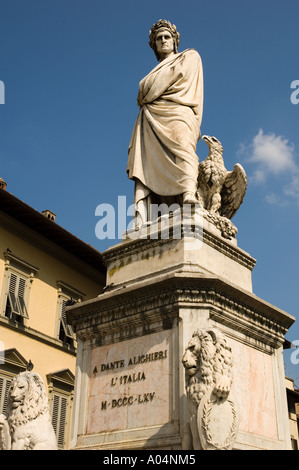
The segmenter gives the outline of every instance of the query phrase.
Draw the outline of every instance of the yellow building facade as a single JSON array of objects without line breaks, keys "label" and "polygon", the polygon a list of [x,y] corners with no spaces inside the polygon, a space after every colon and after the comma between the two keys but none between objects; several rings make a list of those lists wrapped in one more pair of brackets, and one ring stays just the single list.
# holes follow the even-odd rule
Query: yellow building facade
[{"label": "yellow building facade", "polygon": [[69,445],[76,356],[76,342],[75,333],[67,323],[65,309],[69,303],[92,299],[101,293],[105,283],[105,269],[99,252],[56,224],[54,214],[49,211],[40,213],[6,191],[6,184],[0,188],[0,413],[5,411],[8,389],[11,378],[19,372],[32,369],[41,375],[47,387],[53,426],[56,432],[59,448],[67,449]]},{"label": "yellow building facade", "polygon": [[293,450],[299,450],[299,393],[298,389],[295,389],[294,380],[286,377],[286,389],[287,393],[288,407],[290,427],[290,431],[292,447]]}]

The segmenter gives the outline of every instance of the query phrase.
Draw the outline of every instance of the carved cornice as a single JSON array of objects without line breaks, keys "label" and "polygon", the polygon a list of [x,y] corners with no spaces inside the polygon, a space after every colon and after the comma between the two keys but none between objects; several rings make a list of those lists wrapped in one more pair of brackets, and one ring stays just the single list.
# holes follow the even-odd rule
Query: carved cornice
[{"label": "carved cornice", "polygon": [[209,278],[190,277],[174,275],[154,284],[141,287],[137,285],[126,289],[121,289],[101,295],[97,299],[67,308],[68,321],[75,325],[77,336],[82,339],[91,338],[93,343],[105,344],[136,337],[174,327],[183,315],[183,310],[189,308],[209,311],[211,319],[255,340],[272,348],[277,348],[283,343],[285,334],[294,321],[293,317],[250,294],[215,278]]},{"label": "carved cornice", "polygon": [[148,238],[126,239],[121,243],[102,253],[103,260],[106,266],[110,263],[120,260],[126,257],[128,258],[140,253],[144,253],[148,251],[168,244],[172,245],[178,243],[181,239],[193,237],[198,238],[211,247],[232,259],[252,271],[257,261],[247,253],[228,241],[215,235],[208,230],[204,228],[200,231],[181,230],[181,238],[172,238],[171,233],[171,226],[169,238],[163,239],[161,237],[161,232],[158,233],[159,239]]},{"label": "carved cornice", "polygon": [[203,239],[205,243],[216,249],[220,252],[226,255],[235,260],[252,271],[257,261],[244,251],[226,242],[218,237],[216,237],[208,231],[204,229],[203,232]]}]

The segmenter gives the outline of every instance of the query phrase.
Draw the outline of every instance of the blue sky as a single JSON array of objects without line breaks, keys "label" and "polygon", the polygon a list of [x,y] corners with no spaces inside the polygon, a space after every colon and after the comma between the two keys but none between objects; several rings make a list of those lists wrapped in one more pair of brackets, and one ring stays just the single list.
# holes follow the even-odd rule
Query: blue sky
[{"label": "blue sky", "polygon": [[[104,203],[116,206],[119,195],[126,196],[128,206],[133,202],[133,184],[126,176],[127,150],[138,109],[136,101],[139,80],[158,63],[148,44],[148,30],[158,19],[165,18],[176,24],[181,36],[180,51],[193,47],[201,54],[204,70],[204,107],[202,134],[214,135],[223,143],[226,168],[231,169],[237,161],[245,167],[249,182],[245,201],[233,221],[238,228],[238,245],[258,260],[253,272],[253,290],[256,295],[299,318],[298,296],[299,288],[297,271],[299,248],[299,105],[291,103],[291,83],[299,78],[298,16],[299,4],[298,0],[205,0],[149,2],[112,0],[108,2],[97,0],[0,0],[0,80],[5,84],[5,104],[0,106],[0,174],[8,183],[7,190],[39,211],[49,209],[57,214],[56,222],[101,251],[114,244],[114,240],[100,240],[95,236],[96,206]],[[299,381],[299,365],[291,365],[290,353],[285,353],[286,374]],[[200,161],[207,157],[207,145],[201,141],[197,148]],[[286,336],[290,340],[299,339],[299,325],[295,324]]]}]

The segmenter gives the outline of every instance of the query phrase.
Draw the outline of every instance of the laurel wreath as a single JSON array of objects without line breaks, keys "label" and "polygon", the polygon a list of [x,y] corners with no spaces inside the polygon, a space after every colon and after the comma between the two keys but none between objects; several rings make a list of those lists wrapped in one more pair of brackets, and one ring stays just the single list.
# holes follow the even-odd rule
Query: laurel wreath
[{"label": "laurel wreath", "polygon": [[210,429],[211,415],[212,408],[214,403],[221,400],[221,398],[217,398],[216,400],[209,400],[205,403],[203,407],[202,422],[201,426],[205,432],[207,444],[208,444],[212,447],[217,450],[228,450],[231,446],[236,434],[237,430],[237,415],[234,403],[232,400],[227,399],[227,401],[231,407],[233,419],[229,435],[222,444],[218,442],[214,442]]}]

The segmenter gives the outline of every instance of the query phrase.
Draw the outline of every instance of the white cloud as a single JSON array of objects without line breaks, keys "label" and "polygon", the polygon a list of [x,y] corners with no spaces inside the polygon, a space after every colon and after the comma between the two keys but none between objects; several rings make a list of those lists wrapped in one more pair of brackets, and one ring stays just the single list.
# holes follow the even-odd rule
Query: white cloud
[{"label": "white cloud", "polygon": [[293,176],[292,175],[292,179],[288,185],[284,187],[284,194],[294,199],[299,206],[299,169],[297,169],[297,170]]},{"label": "white cloud", "polygon": [[261,128],[258,133],[252,140],[250,146],[240,145],[239,154],[245,156],[247,162],[255,166],[253,172],[249,177],[249,181],[256,184],[265,184],[267,179],[273,175],[277,177],[284,175],[290,177],[289,183],[283,187],[281,195],[271,192],[266,195],[266,201],[270,204],[278,205],[282,207],[288,205],[291,199],[299,205],[299,167],[296,163],[295,149],[293,144],[287,139],[282,136],[278,136],[273,133],[264,134],[264,132]]},{"label": "white cloud", "polygon": [[268,204],[276,205],[282,207],[284,207],[288,205],[289,203],[289,201],[275,193],[271,192],[272,193],[267,194],[265,198],[266,202],[270,203]]},{"label": "white cloud", "polygon": [[253,139],[250,150],[251,154],[249,158],[249,162],[257,164],[257,168],[255,171],[253,178],[257,183],[262,182],[265,180],[268,174],[278,175],[290,171],[294,171],[296,167],[294,151],[294,146],[286,139],[281,136],[277,136],[273,133],[265,134],[261,128],[257,134]]},{"label": "white cloud", "polygon": [[256,169],[254,173],[251,177],[251,180],[257,184],[262,183],[266,180],[266,176],[265,171],[262,170],[264,169]]}]

